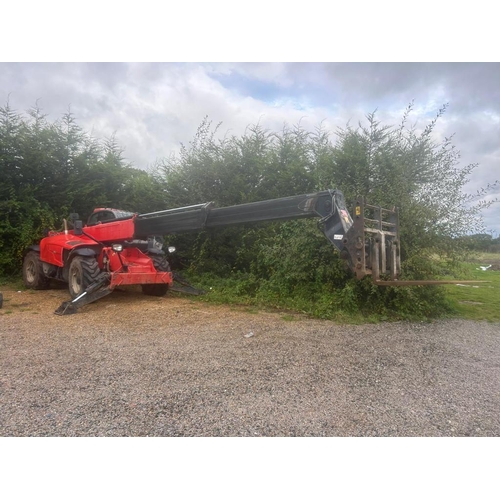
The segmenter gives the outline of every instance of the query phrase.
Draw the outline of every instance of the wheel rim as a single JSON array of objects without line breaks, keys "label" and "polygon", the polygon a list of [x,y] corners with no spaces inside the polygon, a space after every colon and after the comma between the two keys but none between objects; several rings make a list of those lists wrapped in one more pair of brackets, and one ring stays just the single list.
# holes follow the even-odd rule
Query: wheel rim
[{"label": "wheel rim", "polygon": [[71,273],[70,280],[69,280],[71,288],[74,294],[77,295],[81,293],[82,291],[82,277],[80,272],[79,269],[73,269]]},{"label": "wheel rim", "polygon": [[35,281],[36,277],[36,267],[34,261],[30,260],[27,264],[26,269],[26,278],[29,283],[33,283]]}]

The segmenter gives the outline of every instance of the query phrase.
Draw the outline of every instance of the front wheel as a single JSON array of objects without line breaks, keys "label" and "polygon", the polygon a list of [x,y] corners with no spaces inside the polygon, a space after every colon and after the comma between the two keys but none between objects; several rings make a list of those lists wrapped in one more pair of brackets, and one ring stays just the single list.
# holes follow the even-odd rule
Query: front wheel
[{"label": "front wheel", "polygon": [[[167,284],[141,284],[142,291],[145,295],[161,297],[166,295],[168,291],[169,285]],[[151,257],[156,270],[159,272],[171,272],[170,266],[165,255],[155,255]]]},{"label": "front wheel", "polygon": [[71,262],[68,275],[68,289],[71,297],[75,298],[85,291],[88,286],[95,282],[100,273],[100,270],[96,258],[82,257],[76,256]]},{"label": "front wheel", "polygon": [[29,251],[25,257],[23,263],[23,282],[27,288],[38,290],[47,289],[50,284],[50,280],[44,275],[39,253],[34,251]]}]

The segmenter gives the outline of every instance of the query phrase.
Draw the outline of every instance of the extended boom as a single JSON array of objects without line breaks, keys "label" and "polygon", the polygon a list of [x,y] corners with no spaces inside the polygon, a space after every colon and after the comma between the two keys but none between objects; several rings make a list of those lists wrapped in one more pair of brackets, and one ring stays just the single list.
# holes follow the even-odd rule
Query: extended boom
[{"label": "extended boom", "polygon": [[319,225],[327,238],[340,252],[358,278],[374,273],[374,277],[378,280],[381,273],[390,272],[391,278],[396,279],[400,270],[400,259],[398,229],[398,217],[395,209],[391,210],[364,204],[362,199],[357,200],[353,219],[347,210],[343,194],[338,190],[332,190],[219,208],[215,208],[212,202],[140,215],[135,218],[135,238],[141,238],[153,234],[172,234],[253,222],[282,220],[319,217]]}]

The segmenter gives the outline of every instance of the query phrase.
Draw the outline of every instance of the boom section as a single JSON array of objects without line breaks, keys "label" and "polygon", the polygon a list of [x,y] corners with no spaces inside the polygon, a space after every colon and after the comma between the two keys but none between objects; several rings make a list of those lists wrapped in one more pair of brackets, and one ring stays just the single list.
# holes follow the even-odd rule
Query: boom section
[{"label": "boom section", "polygon": [[344,198],[341,192],[337,190],[329,190],[311,194],[305,194],[226,207],[216,208],[212,202],[173,209],[138,215],[135,221],[135,238],[141,238],[153,234],[163,234],[182,233],[201,230],[207,228],[223,227],[227,226],[247,223],[305,218],[320,218],[325,221],[334,219],[335,223],[330,225],[337,234],[344,235],[352,225],[352,220],[345,206]]}]

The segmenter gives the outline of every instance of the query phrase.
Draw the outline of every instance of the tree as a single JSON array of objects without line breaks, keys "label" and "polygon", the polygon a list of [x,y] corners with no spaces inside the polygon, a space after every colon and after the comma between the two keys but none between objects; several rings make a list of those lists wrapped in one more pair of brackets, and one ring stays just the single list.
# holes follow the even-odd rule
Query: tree
[{"label": "tree", "polygon": [[470,232],[480,230],[482,225],[481,210],[492,203],[474,202],[475,197],[463,193],[476,164],[460,165],[460,155],[450,137],[438,142],[434,141],[433,134],[436,124],[446,111],[446,105],[439,110],[435,118],[420,133],[406,124],[413,107],[410,103],[398,128],[383,126],[375,119],[375,114],[367,115],[367,126],[361,125],[355,130],[349,128],[340,132],[340,141],[337,148],[336,169],[343,189],[342,171],[348,173],[345,188],[346,192],[365,194],[371,203],[399,207],[403,257],[407,264],[418,261],[422,272],[422,263],[434,253],[449,258],[455,258],[463,248],[456,244],[456,237]]}]

